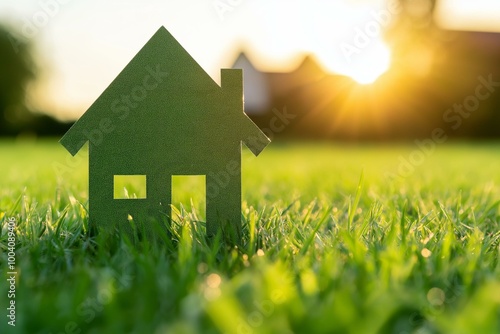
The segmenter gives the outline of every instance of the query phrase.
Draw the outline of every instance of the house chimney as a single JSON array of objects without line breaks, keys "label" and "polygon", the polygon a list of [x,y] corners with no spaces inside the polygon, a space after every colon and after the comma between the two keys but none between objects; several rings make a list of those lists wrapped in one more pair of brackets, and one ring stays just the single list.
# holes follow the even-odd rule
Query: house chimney
[{"label": "house chimney", "polygon": [[225,93],[235,94],[232,96],[238,96],[243,97],[243,74],[241,69],[221,69],[221,87]]}]

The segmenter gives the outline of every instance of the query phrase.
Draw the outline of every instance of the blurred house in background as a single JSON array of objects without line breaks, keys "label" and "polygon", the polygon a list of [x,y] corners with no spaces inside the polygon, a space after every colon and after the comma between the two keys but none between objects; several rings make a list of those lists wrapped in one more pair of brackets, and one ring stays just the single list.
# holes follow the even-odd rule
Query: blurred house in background
[{"label": "blurred house in background", "polygon": [[[490,138],[500,138],[500,33],[444,30],[435,24],[433,14],[435,1],[420,1],[430,4],[425,10],[415,10],[414,5],[417,1],[401,0],[403,11],[385,34],[393,52],[391,68],[372,84],[362,85],[348,77],[326,73],[311,55],[304,56],[304,62],[294,70],[286,73],[264,73],[255,68],[245,54],[241,53],[232,68],[243,68],[245,75],[245,108],[250,117],[262,128],[269,128],[278,111],[286,107],[287,112],[295,116],[291,124],[274,135],[318,139],[363,140],[397,140],[429,137],[436,128],[442,128],[448,137],[485,139]],[[475,97],[478,88],[485,81],[491,83],[479,91],[488,98],[482,99]]]}]

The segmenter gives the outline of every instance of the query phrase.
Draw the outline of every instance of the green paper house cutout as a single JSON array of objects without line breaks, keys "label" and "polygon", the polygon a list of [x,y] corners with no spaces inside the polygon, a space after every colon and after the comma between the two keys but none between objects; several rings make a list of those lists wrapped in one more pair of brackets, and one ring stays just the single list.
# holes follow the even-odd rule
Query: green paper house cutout
[{"label": "green paper house cutout", "polygon": [[[82,116],[61,139],[60,143],[74,156],[89,141],[89,224],[95,227],[111,227],[118,225],[130,228],[131,218],[136,226],[151,230],[149,224],[169,222],[171,215],[171,187],[172,175],[204,175],[206,179],[206,226],[208,236],[213,236],[221,229],[231,232],[232,238],[239,238],[241,229],[241,145],[242,141],[256,156],[271,142],[243,111],[243,98],[242,69],[221,69],[221,87],[209,76],[165,28],[161,27]],[[146,197],[137,199],[115,199],[113,193],[115,176],[140,175],[146,179]]]}]

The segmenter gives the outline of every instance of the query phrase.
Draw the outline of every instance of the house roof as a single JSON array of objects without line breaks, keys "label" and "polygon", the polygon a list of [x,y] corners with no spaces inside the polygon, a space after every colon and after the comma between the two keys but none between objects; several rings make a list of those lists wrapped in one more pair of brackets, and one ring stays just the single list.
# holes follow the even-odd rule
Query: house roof
[{"label": "house roof", "polygon": [[[127,65],[83,115],[64,136],[60,142],[72,155],[76,154],[89,139],[86,134],[94,129],[98,129],[103,119],[116,119],[115,109],[117,98],[137,90],[138,94],[147,85],[154,85],[156,80],[159,90],[154,92],[157,99],[160,93],[163,97],[171,96],[178,100],[184,100],[193,98],[191,94],[196,94],[203,99],[215,95],[223,91],[232,90],[231,86],[240,86],[239,90],[232,92],[239,95],[240,102],[242,94],[241,87],[242,83],[241,74],[232,75],[227,72],[223,72],[228,82],[222,84],[222,89],[201,67],[165,28],[161,27]],[[241,126],[245,128],[245,134],[252,137],[259,137],[261,145],[251,145],[250,149],[257,154],[267,145],[268,141],[257,126],[243,113],[240,106]],[[249,146],[248,142],[242,133],[242,140]],[[158,99],[159,108],[165,108]],[[162,117],[157,115],[149,117]],[[152,93],[150,98],[155,98]]]}]

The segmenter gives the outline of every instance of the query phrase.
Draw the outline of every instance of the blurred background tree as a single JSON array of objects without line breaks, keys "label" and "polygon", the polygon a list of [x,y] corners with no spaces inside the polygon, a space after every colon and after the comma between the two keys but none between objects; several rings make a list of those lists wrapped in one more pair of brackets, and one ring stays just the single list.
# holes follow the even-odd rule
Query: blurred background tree
[{"label": "blurred background tree", "polygon": [[61,123],[48,116],[33,110],[27,102],[27,86],[36,79],[37,68],[32,44],[13,33],[7,27],[0,25],[0,136],[35,135],[58,135],[65,132],[69,125]]},{"label": "blurred background tree", "polygon": [[26,88],[28,83],[34,79],[36,71],[35,64],[32,55],[32,50],[31,45],[15,36],[9,32],[6,27],[0,26],[0,107],[0,115],[1,119],[0,126],[0,133],[5,134],[12,134],[19,131],[24,123],[28,122],[31,117],[26,107]]}]

